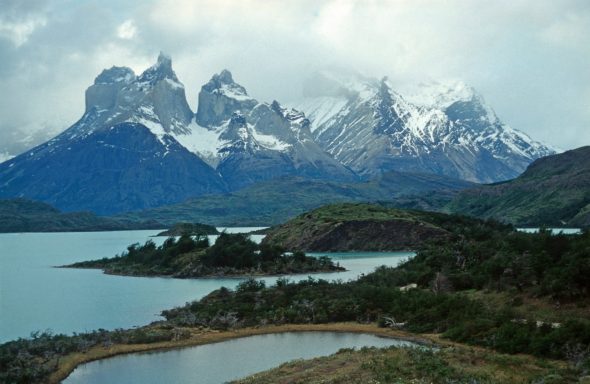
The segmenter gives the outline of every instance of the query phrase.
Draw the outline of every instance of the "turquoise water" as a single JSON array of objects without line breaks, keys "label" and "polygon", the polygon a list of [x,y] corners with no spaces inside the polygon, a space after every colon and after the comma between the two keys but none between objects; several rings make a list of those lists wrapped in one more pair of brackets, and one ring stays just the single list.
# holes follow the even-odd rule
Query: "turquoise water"
[{"label": "turquoise water", "polygon": [[[150,238],[159,230],[71,233],[44,233],[0,234],[0,342],[28,336],[34,331],[50,330],[57,333],[83,332],[101,328],[105,329],[128,328],[147,324],[158,319],[161,311],[197,299],[222,286],[235,287],[242,279],[229,278],[221,279],[184,279],[111,276],[95,270],[61,269],[52,267],[75,262],[113,256],[125,250],[128,245],[137,242],[142,243],[151,238],[157,243],[164,242],[164,237]],[[316,278],[349,280],[370,272],[379,265],[396,265],[414,254],[409,252],[394,252],[390,253],[360,253],[336,254],[330,255],[349,271],[340,273],[314,274]],[[271,285],[275,280],[275,276],[263,279]],[[304,279],[308,276],[291,276],[292,280]]]},{"label": "turquoise water", "polygon": [[109,383],[134,384],[184,383],[215,384],[222,383],[275,367],[285,362],[297,359],[307,359],[332,354],[343,348],[370,346],[379,347],[416,345],[409,342],[363,334],[324,332],[304,332],[260,335],[171,351],[131,354],[84,364],[76,369],[63,383],[68,384],[84,383],[89,384]]}]

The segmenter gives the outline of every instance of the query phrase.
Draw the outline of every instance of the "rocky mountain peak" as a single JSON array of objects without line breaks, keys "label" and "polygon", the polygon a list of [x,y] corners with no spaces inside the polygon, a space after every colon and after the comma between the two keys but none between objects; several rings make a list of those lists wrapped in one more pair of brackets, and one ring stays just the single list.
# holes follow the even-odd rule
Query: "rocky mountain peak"
[{"label": "rocky mountain peak", "polygon": [[161,68],[167,68],[171,69],[172,65],[172,61],[170,56],[161,51],[158,56],[156,65]]},{"label": "rocky mountain peak", "polygon": [[135,74],[131,68],[125,67],[120,67],[114,66],[108,69],[104,69],[95,79],[94,84],[104,84],[123,83],[128,84],[135,79]]},{"label": "rocky mountain peak", "polygon": [[234,81],[231,72],[224,69],[219,74],[215,74],[201,89],[199,93],[198,108],[196,118],[199,125],[207,127],[219,126],[224,122],[231,118],[232,113],[237,111],[246,114],[259,103],[256,100],[250,97],[244,87]]},{"label": "rocky mountain peak", "polygon": [[96,77],[93,85],[86,90],[85,97],[86,112],[90,112],[93,108],[97,111],[111,110],[115,105],[117,96],[121,89],[135,81],[136,77],[134,73],[130,68],[113,66],[109,69],[105,69]]},{"label": "rocky mountain peak", "polygon": [[394,133],[403,131],[405,127],[404,121],[401,119],[395,106],[394,93],[393,95],[387,81],[387,77],[385,77],[381,80],[374,104],[374,116],[376,119],[374,129],[375,134],[382,134],[389,135]]},{"label": "rocky mountain peak", "polygon": [[235,82],[234,81],[232,75],[230,71],[226,69],[224,69],[218,74],[214,75],[213,79],[215,79],[221,83],[227,84],[231,84]]},{"label": "rocky mountain peak", "polygon": [[146,84],[154,85],[158,82],[162,80],[168,79],[180,86],[182,86],[172,68],[172,61],[170,56],[160,53],[155,64],[143,72],[138,79],[138,82],[143,85],[148,85]]},{"label": "rocky mountain peak", "polygon": [[124,67],[113,67],[102,72],[96,79],[94,84],[86,90],[86,113],[80,121],[69,129],[68,137],[74,137],[98,130],[107,129],[118,123],[127,122],[141,123],[158,135],[171,132],[181,134],[189,132],[188,126],[194,115],[187,103],[184,87],[178,80],[172,68],[172,61],[170,57],[160,52],[156,63],[144,71],[140,76],[136,77],[131,69]]}]

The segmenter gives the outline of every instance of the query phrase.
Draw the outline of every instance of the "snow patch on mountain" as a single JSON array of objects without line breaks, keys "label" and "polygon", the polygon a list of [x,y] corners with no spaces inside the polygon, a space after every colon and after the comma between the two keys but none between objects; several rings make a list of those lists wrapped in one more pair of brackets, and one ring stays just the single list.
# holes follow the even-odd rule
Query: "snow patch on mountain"
[{"label": "snow patch on mountain", "polygon": [[0,163],[2,163],[8,160],[9,160],[14,157],[14,156],[6,152],[1,152],[0,155]]},{"label": "snow patch on mountain", "polygon": [[312,133],[319,127],[343,110],[348,101],[347,97],[321,96],[320,97],[308,98],[304,99],[298,103],[292,105],[294,109],[301,111],[305,111],[305,114],[311,122],[310,129]]},{"label": "snow patch on mountain", "polygon": [[228,142],[219,138],[222,132],[222,127],[215,129],[211,129],[201,126],[193,119],[188,127],[190,132],[186,134],[180,134],[175,136],[176,140],[184,147],[191,152],[196,154],[211,166],[214,168],[218,165],[220,159],[218,154],[221,149]]}]

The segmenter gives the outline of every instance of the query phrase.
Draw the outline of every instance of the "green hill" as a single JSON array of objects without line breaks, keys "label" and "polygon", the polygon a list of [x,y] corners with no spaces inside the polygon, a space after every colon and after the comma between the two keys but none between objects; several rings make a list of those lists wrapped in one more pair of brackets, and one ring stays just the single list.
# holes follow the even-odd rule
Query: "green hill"
[{"label": "green hill", "polygon": [[[439,208],[448,203],[458,191],[475,185],[468,182],[435,175],[389,172],[375,179],[361,183],[349,183],[329,182],[296,178],[286,178],[257,184],[230,194],[205,196],[188,200],[183,203],[124,214],[118,217],[136,220],[154,220],[170,225],[177,222],[201,222],[219,226],[262,226],[279,224],[297,215],[323,205],[341,202],[360,202],[397,201],[401,205],[412,208],[431,209]],[[437,195],[435,197],[421,198],[433,194]]]},{"label": "green hill", "polygon": [[440,225],[441,217],[451,217],[443,214],[403,210],[371,204],[355,203],[343,203],[325,206],[299,216],[281,225],[271,229],[263,241],[264,244],[278,245],[288,250],[319,251],[387,251],[405,249],[412,249],[427,240],[446,237],[450,233]]},{"label": "green hill", "polygon": [[485,218],[493,218],[520,226],[576,226],[585,227],[590,226],[590,145],[573,150],[539,159],[532,163],[522,175],[511,181],[465,190],[458,194],[446,208],[450,211]]},{"label": "green hill", "polygon": [[0,232],[51,232],[74,231],[99,231],[145,229],[159,229],[165,226],[155,221],[135,221],[128,219],[116,219],[98,216],[90,212],[78,212],[64,213],[48,204],[19,198],[15,199],[0,200]]}]

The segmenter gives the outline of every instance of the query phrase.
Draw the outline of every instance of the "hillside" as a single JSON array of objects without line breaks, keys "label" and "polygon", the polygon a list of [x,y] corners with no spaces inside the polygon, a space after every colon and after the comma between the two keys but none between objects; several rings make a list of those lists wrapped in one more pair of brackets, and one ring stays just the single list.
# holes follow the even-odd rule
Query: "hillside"
[{"label": "hillside", "polygon": [[449,211],[471,215],[483,218],[493,218],[521,226],[590,226],[590,145],[573,150],[539,159],[532,163],[522,175],[508,182],[483,186],[464,191],[456,196],[447,207]]},{"label": "hillside", "polygon": [[0,200],[0,232],[52,232],[75,231],[100,231],[142,229],[159,229],[165,226],[155,221],[135,221],[127,219],[116,219],[97,216],[89,212],[79,212],[63,213],[50,205],[45,203],[22,199]]},{"label": "hillside", "polygon": [[[426,209],[437,209],[448,203],[459,190],[472,187],[473,183],[436,175],[389,172],[367,182],[361,183],[345,183],[330,181],[308,180],[300,178],[285,178],[257,184],[232,193],[221,195],[209,195],[188,200],[182,203],[141,211],[122,214],[121,218],[137,220],[155,220],[170,225],[179,221],[192,222],[201,222],[219,226],[263,226],[280,224],[297,215],[323,205],[341,202],[395,201],[406,207]],[[435,198],[429,196],[435,192]]]},{"label": "hillside", "polygon": [[448,231],[429,221],[429,213],[400,210],[376,205],[344,203],[325,206],[297,217],[284,224],[271,229],[262,244],[278,245],[292,251],[296,250],[313,251],[387,251],[414,248],[426,241],[438,238],[443,238],[449,235]]}]

